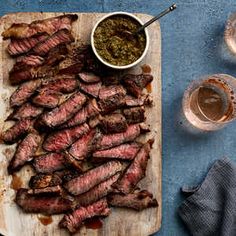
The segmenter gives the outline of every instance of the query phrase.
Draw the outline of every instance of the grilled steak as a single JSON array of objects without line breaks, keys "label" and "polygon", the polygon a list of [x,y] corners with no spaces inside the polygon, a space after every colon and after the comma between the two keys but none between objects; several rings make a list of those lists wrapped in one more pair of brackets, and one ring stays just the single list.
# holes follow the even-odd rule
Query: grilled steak
[{"label": "grilled steak", "polygon": [[125,100],[124,97],[125,99],[126,92],[122,86],[118,86],[114,85],[115,86],[102,87],[99,92],[99,96],[100,102],[99,100],[99,105],[103,113],[108,113],[114,110],[115,110],[124,104]]},{"label": "grilled steak", "polygon": [[93,100],[89,100],[87,104],[81,109],[69,120],[64,124],[63,123],[62,127],[72,127],[83,123],[87,121],[88,118],[93,117],[98,114],[99,114],[100,110],[95,99],[91,99]]},{"label": "grilled steak", "polygon": [[68,169],[65,169],[60,171],[56,171],[55,174],[55,175],[59,176],[59,179],[60,177],[63,183],[64,183],[69,181],[74,178],[78,177],[80,175],[80,171],[76,171],[78,170],[72,168]]},{"label": "grilled steak", "polygon": [[76,159],[66,151],[65,152],[65,158],[67,162],[70,166],[71,167],[78,171],[78,172],[82,172],[83,170],[83,166],[81,165],[83,165],[82,161]]},{"label": "grilled steak", "polygon": [[48,53],[51,49],[61,44],[70,43],[74,41],[74,39],[70,32],[66,29],[63,29],[58,31],[51,36],[46,39],[46,40],[39,43],[33,48],[33,53],[37,55],[43,56]]},{"label": "grilled steak", "polygon": [[25,136],[32,128],[33,124],[34,121],[30,119],[23,119],[21,120],[16,122],[13,126],[2,133],[2,140],[6,143],[7,143],[11,144],[16,142],[21,138]]},{"label": "grilled steak", "polygon": [[58,175],[54,174],[38,174],[36,175],[31,177],[29,183],[29,187],[33,189],[36,189],[50,187],[58,185],[60,185],[62,182],[61,178]]},{"label": "grilled steak", "polygon": [[42,115],[41,119],[44,124],[49,127],[54,127],[60,125],[65,122],[69,120],[71,118],[79,111],[86,101],[86,97],[82,94],[79,92],[77,92],[70,97],[58,107],[53,109],[52,111],[47,112]]},{"label": "grilled steak", "polygon": [[122,79],[123,82],[128,92],[137,98],[141,96],[143,88],[144,88],[153,80],[153,76],[149,74],[141,74],[137,75],[131,74],[126,74]]},{"label": "grilled steak", "polygon": [[149,140],[148,142],[144,144],[142,148],[141,148],[133,161],[127,169],[119,181],[113,185],[118,191],[127,194],[131,192],[142,178],[144,178],[150,151],[151,150],[151,146],[154,141],[155,140]]},{"label": "grilled steak", "polygon": [[49,194],[50,196],[53,195],[61,195],[63,190],[62,189],[60,185],[55,185],[57,186],[49,186],[44,188],[34,189],[29,189],[27,193],[31,195],[45,194]]},{"label": "grilled steak", "polygon": [[102,137],[98,141],[96,145],[96,148],[99,150],[107,149],[113,147],[117,146],[123,143],[129,142],[134,140],[139,136],[141,132],[140,126],[139,124],[136,124],[128,126],[127,130],[124,132],[114,134],[110,134],[102,135]]},{"label": "grilled steak", "polygon": [[64,155],[60,153],[48,153],[41,155],[34,158],[33,161],[33,165],[37,173],[52,173],[52,172],[60,170],[65,169],[65,168],[67,164]]},{"label": "grilled steak", "polygon": [[78,75],[80,79],[81,80],[86,83],[96,83],[101,81],[100,77],[96,75],[92,74],[94,73],[84,72],[79,73]]},{"label": "grilled steak", "polygon": [[43,148],[47,151],[54,151],[58,152],[59,150],[63,150],[70,146],[71,144],[84,135],[89,132],[89,127],[85,122],[85,124],[62,130],[56,131],[48,136],[44,141],[43,146]]},{"label": "grilled steak", "polygon": [[34,21],[29,24],[23,23],[16,24],[16,23],[12,24],[11,27],[10,27],[3,32],[2,35],[4,39],[11,38],[28,38],[41,33],[46,33],[50,35],[62,29],[66,29],[70,31],[72,26],[72,22],[76,21],[78,18],[78,16],[74,14],[65,14],[67,15],[63,15],[46,19]]},{"label": "grilled steak", "polygon": [[52,195],[34,195],[28,194],[28,189],[20,188],[17,192],[16,196],[16,200],[15,200],[18,206],[22,208],[23,211],[29,213],[40,213],[49,215],[54,214],[60,214],[66,212],[72,208],[72,203],[70,200],[62,198],[63,197]]},{"label": "grilled steak", "polygon": [[139,123],[143,122],[146,118],[145,117],[145,111],[144,107],[132,107],[134,108],[125,109],[124,108],[123,113],[125,117],[128,124],[132,124]]},{"label": "grilled steak", "polygon": [[92,169],[91,169],[78,177],[67,182],[64,186],[70,193],[74,195],[78,195],[88,191],[89,190],[100,183],[106,180],[115,174],[121,171],[122,169],[122,165],[120,162],[116,161],[111,161]]},{"label": "grilled steak", "polygon": [[105,116],[100,119],[99,127],[101,128],[103,132],[107,134],[112,133],[117,133],[124,132],[126,131],[128,126],[125,117],[121,114],[110,114]]},{"label": "grilled steak", "polygon": [[120,175],[120,173],[118,173],[101,183],[96,186],[88,191],[75,197],[75,199],[76,203],[80,206],[84,206],[89,205],[106,196],[110,193],[111,193],[113,189],[112,186],[118,179]]},{"label": "grilled steak", "polygon": [[156,199],[154,199],[152,194],[145,190],[139,192],[127,194],[128,195],[120,194],[110,194],[108,197],[108,203],[113,206],[118,207],[125,207],[134,209],[138,211],[140,211],[147,208],[154,207],[158,207],[158,203]]},{"label": "grilled steak", "polygon": [[11,174],[16,171],[17,171],[28,161],[33,158],[33,156],[37,150],[41,141],[41,137],[37,134],[30,133],[24,138],[22,142],[20,142],[16,149],[16,151],[12,159],[9,164],[8,168],[8,172]]},{"label": "grilled steak", "polygon": [[81,91],[96,98],[97,98],[102,85],[102,83],[101,82],[91,83],[86,83],[80,82],[80,83],[79,87]]},{"label": "grilled steak", "polygon": [[22,105],[24,103],[33,95],[37,88],[41,86],[41,81],[39,80],[34,80],[36,81],[32,81],[26,82],[19,86],[14,92],[11,96],[10,99],[10,105],[11,107],[18,106]]},{"label": "grilled steak", "polygon": [[27,56],[22,56],[17,58],[16,61],[18,63],[19,63],[31,66],[38,66],[44,64],[45,60],[43,57],[36,55],[25,55]]},{"label": "grilled steak", "polygon": [[36,45],[40,42],[44,41],[48,36],[47,34],[42,34],[44,35],[37,35],[32,37],[20,39],[15,39],[13,38],[8,46],[8,48],[7,49],[10,55],[13,56],[21,54],[26,53],[29,51]]},{"label": "grilled steak", "polygon": [[33,104],[34,104],[41,107],[50,108],[50,109],[54,108],[58,106],[60,102],[60,99],[62,95],[61,93],[51,90],[42,90],[35,96],[34,96],[32,100]]},{"label": "grilled steak", "polygon": [[120,75],[106,75],[108,76],[103,76],[102,79],[103,85],[107,86],[112,85],[119,85],[121,81],[119,80],[121,80],[119,76]]},{"label": "grilled steak", "polygon": [[153,103],[152,97],[148,94],[144,94],[142,95],[138,98],[134,98],[133,96],[127,95],[125,98],[125,105],[128,107],[145,106],[143,105],[151,106]]},{"label": "grilled steak", "polygon": [[140,144],[138,143],[132,142],[134,143],[123,144],[119,145],[119,146],[104,150],[95,151],[93,154],[93,161],[97,162],[101,162],[106,161],[110,159],[132,160],[134,159],[138,152],[140,148]]},{"label": "grilled steak", "polygon": [[22,107],[17,108],[8,116],[7,120],[20,120],[26,118],[34,118],[40,115],[43,111],[43,109],[42,108],[33,106],[31,103],[26,103],[21,106]]},{"label": "grilled steak", "polygon": [[75,158],[79,160],[82,160],[86,158],[91,151],[92,149],[92,143],[96,132],[95,130],[91,130],[86,134],[84,135],[79,139],[75,142],[73,144],[69,150],[69,153]]},{"label": "grilled steak", "polygon": [[66,228],[70,231],[68,232],[75,233],[82,225],[84,220],[97,216],[108,216],[110,212],[110,210],[108,207],[106,199],[102,199],[86,207],[80,207],[71,213],[67,215],[65,215],[59,224],[60,227]]}]

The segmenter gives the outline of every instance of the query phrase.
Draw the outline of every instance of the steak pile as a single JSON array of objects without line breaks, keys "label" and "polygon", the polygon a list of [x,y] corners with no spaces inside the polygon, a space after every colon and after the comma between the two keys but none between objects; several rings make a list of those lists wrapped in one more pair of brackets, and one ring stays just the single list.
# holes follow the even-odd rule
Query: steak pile
[{"label": "steak pile", "polygon": [[72,30],[72,24],[79,18],[76,14],[66,14],[61,16],[35,21],[29,24],[24,23],[14,24],[2,33],[3,38],[10,40],[7,49],[10,56],[14,57],[15,63],[9,74],[10,84],[18,86],[10,97],[11,114],[7,117],[6,122],[16,122],[0,134],[5,144],[17,144],[15,152],[8,164],[8,174],[15,174],[25,165],[30,165],[36,173],[29,180],[28,188],[21,188],[17,190],[15,202],[26,213],[40,213],[48,215],[66,213],[58,225],[67,229],[71,234],[79,230],[86,220],[95,217],[107,217],[111,211],[110,207],[125,207],[139,211],[151,207],[157,207],[158,203],[151,193],[146,190],[137,190],[139,181],[144,178],[153,142],[153,138],[145,143],[135,140],[140,136],[150,131],[148,126],[145,122],[145,108],[152,105],[152,100],[150,96],[143,93],[143,89],[154,79],[151,74],[127,74],[121,75],[103,66],[93,54],[90,45],[76,45]]}]

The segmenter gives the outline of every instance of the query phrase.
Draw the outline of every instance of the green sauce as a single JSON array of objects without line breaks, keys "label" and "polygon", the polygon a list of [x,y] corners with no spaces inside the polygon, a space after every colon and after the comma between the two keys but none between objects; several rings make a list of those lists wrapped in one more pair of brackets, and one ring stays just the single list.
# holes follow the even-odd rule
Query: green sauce
[{"label": "green sauce", "polygon": [[125,31],[134,32],[141,26],[139,22],[129,16],[117,15],[116,16],[112,16],[99,23],[94,33],[94,45],[99,55],[106,61],[114,65],[121,66],[127,65],[132,63],[136,61],[142,55],[146,45],[146,37],[144,32],[140,32],[137,36],[133,36],[129,37],[126,33],[122,33]]}]

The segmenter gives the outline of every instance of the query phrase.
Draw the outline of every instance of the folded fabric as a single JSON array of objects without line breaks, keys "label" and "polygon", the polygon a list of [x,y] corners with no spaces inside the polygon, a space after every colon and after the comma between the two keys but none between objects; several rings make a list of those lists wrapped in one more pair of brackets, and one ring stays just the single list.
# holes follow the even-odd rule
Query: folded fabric
[{"label": "folded fabric", "polygon": [[182,191],[190,196],[180,205],[178,212],[180,216],[190,231],[193,236],[236,236],[236,166],[229,158],[223,158],[215,162],[211,168],[202,184],[196,187],[190,188],[182,187]]}]

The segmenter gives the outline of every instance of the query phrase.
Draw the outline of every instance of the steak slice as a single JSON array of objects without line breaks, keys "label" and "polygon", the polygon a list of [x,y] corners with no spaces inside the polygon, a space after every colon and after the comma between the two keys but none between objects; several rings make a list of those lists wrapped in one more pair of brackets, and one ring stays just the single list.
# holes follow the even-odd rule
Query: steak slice
[{"label": "steak slice", "polygon": [[15,200],[18,206],[21,207],[24,212],[31,213],[40,213],[48,215],[56,214],[60,214],[72,209],[72,201],[63,198],[59,196],[51,195],[36,195],[28,194],[28,189],[27,189],[22,188],[17,191],[16,196],[16,200]]},{"label": "steak slice", "polygon": [[146,106],[151,106],[153,104],[153,100],[151,96],[148,94],[144,94],[142,95],[138,98],[132,97],[134,96],[126,95],[125,100],[125,105],[128,107],[145,106],[148,105]]},{"label": "steak slice", "polygon": [[16,61],[18,63],[19,63],[31,66],[38,66],[44,64],[45,60],[43,57],[37,55],[33,55],[29,54],[31,55],[22,56],[17,58]]},{"label": "steak slice", "polygon": [[62,182],[61,178],[56,174],[38,174],[36,175],[31,177],[29,183],[29,187],[32,189],[38,189],[43,188],[50,187],[58,185],[60,185]]},{"label": "steak slice", "polygon": [[43,112],[43,108],[38,107],[34,106],[30,103],[26,103],[21,106],[22,107],[17,108],[8,116],[7,120],[20,120],[26,118],[34,118],[38,116]]},{"label": "steak slice", "polygon": [[81,109],[70,119],[64,124],[60,127],[72,127],[83,123],[87,121],[87,119],[88,119],[97,115],[98,113],[99,115],[100,110],[97,103],[95,99],[90,99],[86,105]]},{"label": "steak slice", "polygon": [[127,194],[128,195],[120,194],[110,194],[108,197],[108,203],[113,206],[118,207],[122,207],[131,208],[135,210],[140,211],[147,208],[154,207],[158,207],[158,203],[156,199],[154,199],[152,194],[145,190],[141,190],[143,191]]},{"label": "steak slice", "polygon": [[108,149],[96,151],[92,154],[93,158],[92,160],[95,162],[102,162],[106,161],[110,159],[131,160],[133,160],[137,154],[140,149],[141,144],[134,142],[132,143],[122,144],[118,146]]},{"label": "steak slice", "polygon": [[80,206],[86,206],[91,204],[106,196],[110,193],[111,193],[113,189],[112,186],[118,179],[120,175],[120,173],[118,173],[101,183],[96,186],[88,191],[82,194],[76,196],[75,199],[76,204],[77,204]]},{"label": "steak slice", "polygon": [[35,96],[34,96],[32,100],[33,104],[37,105],[38,106],[47,108],[52,109],[58,106],[60,102],[60,99],[62,95],[61,93],[53,91],[54,90],[42,90]]},{"label": "steak slice", "polygon": [[10,98],[10,107],[19,106],[26,102],[35,92],[41,85],[41,81],[39,80],[36,80],[32,81],[26,82],[19,86],[13,93]]},{"label": "steak slice", "polygon": [[46,33],[50,35],[62,29],[66,29],[70,31],[72,27],[72,23],[78,19],[78,16],[75,14],[67,14],[59,16],[50,18],[49,18],[42,20],[38,20],[34,21],[29,24],[25,23],[20,23],[16,24],[16,23],[13,24],[7,29],[2,33],[2,35],[4,39],[11,38],[28,38],[39,34]]},{"label": "steak slice", "polygon": [[72,144],[72,145],[69,150],[69,152],[72,156],[78,160],[84,160],[92,150],[93,146],[93,140],[96,132],[95,130],[91,130],[86,134],[82,136],[82,137]]},{"label": "steak slice", "polygon": [[82,72],[78,74],[78,75],[80,79],[81,80],[86,83],[94,83],[101,82],[101,81],[100,77],[92,73],[86,72]]},{"label": "steak slice", "polygon": [[114,134],[110,134],[102,135],[101,137],[96,144],[96,149],[101,150],[106,149],[117,146],[121,144],[135,140],[140,134],[142,130],[141,129],[139,124],[132,124],[134,125],[129,125],[126,131],[124,132]]},{"label": "steak slice", "polygon": [[74,178],[78,177],[80,175],[80,171],[79,171],[75,169],[71,168],[69,169],[65,169],[60,171],[56,171],[55,174],[60,177],[63,183],[67,182]]},{"label": "steak slice", "polygon": [[74,116],[82,107],[85,104],[86,100],[86,96],[79,92],[76,92],[58,107],[55,108],[51,111],[44,113],[41,118],[43,124],[44,124],[49,127],[54,128],[52,127],[58,126],[65,122]]},{"label": "steak slice", "polygon": [[121,178],[113,185],[118,191],[123,193],[126,194],[130,193],[136,186],[139,181],[143,178],[144,178],[150,151],[151,150],[151,146],[154,141],[155,140],[149,140],[148,142],[144,144],[142,148],[139,151],[132,163],[128,167]]},{"label": "steak slice", "polygon": [[49,194],[50,196],[53,195],[61,195],[63,191],[60,185],[55,185],[57,186],[49,186],[44,188],[34,189],[29,189],[27,193],[31,195],[45,194]]},{"label": "steak slice", "polygon": [[21,54],[26,53],[32,49],[35,46],[39,43],[45,40],[48,36],[47,34],[41,34],[43,35],[38,35],[31,37],[27,38],[17,39],[13,38],[9,44],[7,48],[7,50],[11,56],[13,56]]},{"label": "steak slice", "polygon": [[121,171],[122,169],[122,165],[120,162],[116,161],[111,161],[92,169],[91,169],[86,172],[78,177],[71,180],[67,182],[64,186],[70,193],[74,195],[78,195],[83,193],[86,192],[100,183],[108,179],[112,176]]},{"label": "steak slice", "polygon": [[33,156],[37,150],[41,141],[41,137],[37,134],[30,133],[24,138],[22,142],[20,142],[16,149],[15,153],[12,159],[9,164],[8,168],[8,172],[11,174],[16,171],[17,171],[27,162],[31,159],[33,158]]},{"label": "steak slice", "polygon": [[153,78],[153,76],[149,74],[141,74],[137,75],[133,74],[127,74],[123,76],[122,80],[128,92],[132,95],[138,98],[139,97],[141,96],[142,92],[142,91],[148,84],[152,82]]},{"label": "steak slice", "polygon": [[102,87],[99,92],[99,96],[100,102],[99,100],[99,105],[101,109],[104,114],[108,113],[117,109],[123,105],[124,105],[125,101],[125,97],[126,93],[125,89],[121,86],[116,85],[112,85],[114,86]]},{"label": "steak slice", "polygon": [[32,129],[34,121],[33,120],[26,118],[28,119],[23,119],[19,121],[18,121],[11,127],[2,133],[2,139],[5,143],[12,144],[18,141],[19,139],[23,137]]},{"label": "steak slice", "polygon": [[86,83],[80,82],[80,85],[79,86],[80,90],[86,94],[91,95],[93,97],[97,98],[100,90],[102,86],[102,83],[101,82],[91,83]]},{"label": "steak slice", "polygon": [[46,55],[51,49],[61,44],[63,44],[70,43],[74,41],[74,37],[71,34],[67,29],[63,29],[58,31],[51,36],[49,36],[46,40],[39,43],[32,49],[34,54],[42,56]]},{"label": "steak slice", "polygon": [[70,233],[75,233],[82,225],[85,220],[97,216],[108,216],[110,212],[110,210],[108,207],[106,199],[102,199],[92,204],[85,207],[80,207],[71,213],[67,215],[65,215],[61,221],[60,220],[59,226],[63,228],[67,228],[68,229]]},{"label": "steak slice", "polygon": [[112,133],[117,133],[124,132],[126,131],[128,126],[125,117],[121,114],[112,114],[104,116],[100,119],[100,121],[99,126],[103,132],[103,133],[107,134]]},{"label": "steak slice", "polygon": [[61,170],[66,168],[67,163],[63,153],[47,153],[42,155],[41,155],[34,158],[33,161],[33,166],[36,172],[39,173],[52,173],[52,172]]},{"label": "steak slice", "polygon": [[53,151],[58,152],[58,151],[66,149],[68,147],[78,139],[84,135],[89,132],[89,127],[86,123],[79,126],[77,126],[70,128],[57,131],[56,131],[48,136],[44,141],[43,146],[44,150],[49,151]]},{"label": "steak slice", "polygon": [[123,110],[123,113],[128,124],[132,124],[144,122],[146,118],[145,117],[145,110],[143,106],[139,107],[134,107],[126,109]]}]

